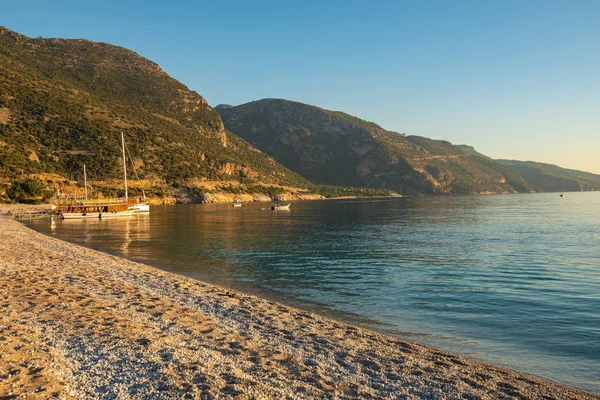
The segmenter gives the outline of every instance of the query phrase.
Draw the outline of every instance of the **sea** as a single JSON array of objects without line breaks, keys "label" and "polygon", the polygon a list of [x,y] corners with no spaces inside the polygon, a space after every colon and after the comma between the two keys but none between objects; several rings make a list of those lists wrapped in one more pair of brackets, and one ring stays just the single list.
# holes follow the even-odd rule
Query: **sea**
[{"label": "sea", "polygon": [[192,204],[151,207],[151,214],[111,219],[32,221],[27,225],[47,235],[144,263],[166,270],[273,300],[388,334],[600,394],[600,191],[560,195],[556,193],[537,194],[349,199],[293,202],[290,211],[270,211],[268,203],[249,203],[238,209],[228,204]]}]

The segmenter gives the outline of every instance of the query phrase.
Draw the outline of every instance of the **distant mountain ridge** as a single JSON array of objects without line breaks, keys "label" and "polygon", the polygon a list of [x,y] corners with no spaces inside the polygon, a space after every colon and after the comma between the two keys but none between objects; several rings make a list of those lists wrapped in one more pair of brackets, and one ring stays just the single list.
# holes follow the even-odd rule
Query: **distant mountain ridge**
[{"label": "distant mountain ridge", "polygon": [[374,123],[337,111],[326,110],[315,106],[281,99],[263,99],[238,106],[218,106],[214,109],[220,114],[227,129],[237,134],[280,162],[315,183],[350,186],[385,188],[408,194],[452,193],[456,194],[529,192],[533,189],[518,174],[495,161],[471,154],[448,142],[416,136],[408,136],[386,130]]},{"label": "distant mountain ridge", "polygon": [[[552,164],[543,163],[531,161],[524,161],[501,159],[494,160],[518,173],[537,191],[543,192],[576,191],[587,191],[600,190],[600,175],[582,171],[563,168]],[[464,151],[468,153],[492,160],[491,158],[480,153],[473,146],[463,145],[457,145]]]},{"label": "distant mountain ridge", "polygon": [[533,186],[539,191],[548,192],[589,191],[596,191],[600,190],[600,175],[587,172],[563,168],[555,165],[529,161],[522,161],[500,159],[496,161],[517,172]]},{"label": "distant mountain ridge", "polygon": [[204,98],[167,74],[155,63],[125,48],[86,40],[30,38],[0,26],[0,177],[18,176],[22,173],[51,173],[66,177],[79,176],[83,164],[87,164],[90,175],[97,179],[111,179],[120,177],[120,135],[123,131],[141,177],[177,184],[193,181],[217,180],[264,183],[308,188],[309,183],[236,135],[226,131],[218,114],[209,106]]}]

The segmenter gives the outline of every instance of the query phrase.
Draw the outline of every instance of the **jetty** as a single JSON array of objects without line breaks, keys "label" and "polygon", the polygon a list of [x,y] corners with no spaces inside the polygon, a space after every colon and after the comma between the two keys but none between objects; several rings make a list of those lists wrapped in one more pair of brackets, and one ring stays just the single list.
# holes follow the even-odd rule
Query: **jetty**
[{"label": "jetty", "polygon": [[50,208],[44,207],[38,207],[36,208],[19,208],[9,211],[8,210],[8,214],[16,219],[21,220],[44,219],[49,219],[56,216],[56,212]]}]

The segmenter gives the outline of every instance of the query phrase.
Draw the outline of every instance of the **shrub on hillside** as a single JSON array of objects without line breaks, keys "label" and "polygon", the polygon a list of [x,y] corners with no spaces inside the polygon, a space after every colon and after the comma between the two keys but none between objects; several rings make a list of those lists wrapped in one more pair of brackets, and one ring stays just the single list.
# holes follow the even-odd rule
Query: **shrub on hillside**
[{"label": "shrub on hillside", "polygon": [[49,199],[52,195],[52,190],[48,188],[44,182],[38,179],[28,179],[21,181],[13,181],[10,186],[6,190],[5,196],[12,202],[30,204],[39,204]]}]

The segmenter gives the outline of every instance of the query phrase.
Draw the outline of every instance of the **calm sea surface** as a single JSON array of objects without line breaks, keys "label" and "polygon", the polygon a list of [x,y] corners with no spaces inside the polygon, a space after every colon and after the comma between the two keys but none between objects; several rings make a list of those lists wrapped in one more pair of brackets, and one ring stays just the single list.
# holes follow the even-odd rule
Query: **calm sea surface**
[{"label": "calm sea surface", "polygon": [[556,194],[432,197],[393,199],[294,202],[289,212],[266,211],[267,204],[250,204],[235,209],[228,205],[185,205],[152,207],[151,214],[104,220],[33,222],[29,225],[52,236],[157,266],[163,269],[259,295],[393,335],[434,346],[600,394],[600,193],[568,193],[563,199]]}]

